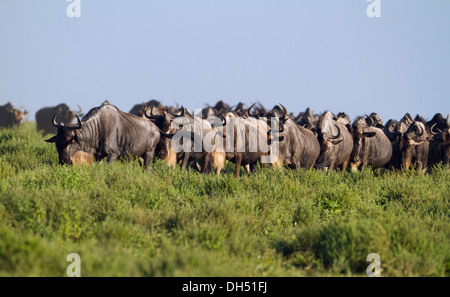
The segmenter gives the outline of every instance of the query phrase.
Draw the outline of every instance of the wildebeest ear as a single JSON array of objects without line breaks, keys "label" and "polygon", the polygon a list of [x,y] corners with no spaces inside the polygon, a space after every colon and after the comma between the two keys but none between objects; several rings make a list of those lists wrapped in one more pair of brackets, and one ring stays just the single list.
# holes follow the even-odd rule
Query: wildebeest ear
[{"label": "wildebeest ear", "polygon": [[373,137],[376,135],[376,132],[365,132],[362,134],[366,137],[370,137],[368,138]]},{"label": "wildebeest ear", "polygon": [[45,141],[49,143],[55,143],[56,141],[56,136],[55,136],[51,138],[46,140]]}]

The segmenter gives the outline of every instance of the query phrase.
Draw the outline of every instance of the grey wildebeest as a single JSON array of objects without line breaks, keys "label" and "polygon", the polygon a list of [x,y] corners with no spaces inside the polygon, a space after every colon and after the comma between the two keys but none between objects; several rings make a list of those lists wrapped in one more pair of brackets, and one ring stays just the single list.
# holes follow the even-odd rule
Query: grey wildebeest
[{"label": "grey wildebeest", "polygon": [[[222,128],[222,133],[225,140],[222,143],[226,159],[235,164],[235,171],[236,177],[240,178],[240,171],[241,165],[244,166],[248,173],[250,173],[250,166],[255,165],[258,161],[262,163],[270,163],[270,146],[269,144],[271,140],[270,129],[266,121],[255,118],[239,117],[233,110],[225,115],[226,122],[226,126]],[[219,150],[221,148],[218,147],[215,149]]]},{"label": "grey wildebeest", "polygon": [[113,105],[108,105],[110,104],[91,109],[81,121],[77,115],[77,125],[66,124],[57,122],[57,113],[53,118],[52,123],[57,129],[57,135],[45,141],[55,143],[59,156],[59,160],[61,164],[73,164],[76,155],[79,151],[94,155],[96,160],[99,161],[106,156],[108,163],[111,163],[119,157],[128,157],[143,158],[143,165],[147,170],[152,160],[156,146],[160,139],[160,134],[158,129],[154,124],[147,120],[131,114],[123,112]]},{"label": "grey wildebeest", "polygon": [[161,113],[165,111],[165,107],[161,104],[161,102],[154,99],[151,100],[147,102],[143,102],[139,104],[135,104],[129,112],[130,113],[136,115],[140,117],[144,117],[144,113],[147,108],[149,108],[153,107],[154,114],[155,113]]},{"label": "grey wildebeest", "polygon": [[304,111],[306,112],[300,112],[298,116],[295,119],[295,120],[297,124],[314,132],[317,130],[317,126],[320,116],[318,115],[313,114],[313,113],[309,107]]},{"label": "grey wildebeest", "polygon": [[327,111],[322,115],[320,117],[317,128],[317,135],[321,151],[316,163],[316,167],[326,170],[332,170],[336,167],[340,166],[343,172],[345,171],[349,162],[352,150],[353,150],[353,137],[345,126],[335,120],[333,114],[329,111]]},{"label": "grey wildebeest", "polygon": [[62,103],[54,107],[48,107],[42,108],[36,112],[35,116],[37,125],[37,129],[45,134],[53,134],[57,133],[58,129],[52,124],[52,119],[56,113],[57,114],[58,120],[62,123],[67,126],[75,119],[75,115],[82,112],[80,106],[78,111],[72,111],[66,104]]},{"label": "grey wildebeest", "polygon": [[413,121],[406,132],[401,137],[399,145],[401,161],[401,166],[406,169],[409,169],[413,164],[417,165],[417,169],[426,172],[428,163],[429,143],[428,138],[430,137],[427,132],[425,125],[421,122],[417,121]]},{"label": "grey wildebeest", "polygon": [[352,126],[352,131],[354,143],[353,149],[350,160],[350,165],[352,170],[355,171],[361,166],[366,166],[370,165],[373,169],[379,169],[385,166],[390,161],[392,154],[392,146],[388,138],[381,129],[373,126],[376,122],[370,117],[366,118],[371,121],[370,126],[363,117],[358,117],[354,122]]},{"label": "grey wildebeest", "polygon": [[22,111],[19,110],[14,108],[10,102],[9,102],[3,106],[0,106],[0,127],[10,128],[13,127],[19,127],[20,124],[24,116],[28,114],[26,110]]},{"label": "grey wildebeest", "polygon": [[445,130],[435,135],[430,143],[429,152],[428,164],[430,167],[441,162],[445,165],[450,165],[450,129],[446,128]]},{"label": "grey wildebeest", "polygon": [[[283,164],[288,167],[297,169],[298,170],[303,167],[309,168],[313,167],[320,153],[320,146],[316,137],[312,131],[297,124],[293,118],[288,113],[286,108],[280,103],[283,112],[280,117],[276,116],[279,115],[271,111],[265,115],[269,125],[274,128],[277,125],[273,123],[273,119],[277,118],[280,125],[279,134],[280,140],[278,150],[278,156],[277,161],[273,163],[275,167],[282,167]],[[251,114],[251,107],[249,110],[249,114]]]},{"label": "grey wildebeest", "polygon": [[402,165],[401,149],[404,143],[403,139],[403,135],[405,134],[409,127],[414,121],[408,112],[406,113],[399,122],[391,119],[386,123],[385,127],[384,132],[390,141],[392,146],[392,156],[388,166],[390,170],[395,169],[400,169]]}]

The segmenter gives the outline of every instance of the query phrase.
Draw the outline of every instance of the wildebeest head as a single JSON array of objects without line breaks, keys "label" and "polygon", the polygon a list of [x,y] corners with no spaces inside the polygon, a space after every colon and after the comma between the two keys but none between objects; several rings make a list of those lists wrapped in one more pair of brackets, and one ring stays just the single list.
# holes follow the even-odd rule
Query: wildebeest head
[{"label": "wildebeest head", "polygon": [[26,110],[22,111],[15,109],[13,111],[16,124],[19,125],[23,118],[23,117],[27,115],[29,113]]},{"label": "wildebeest head", "polygon": [[192,117],[188,111],[183,106],[181,109],[181,113],[178,115],[170,112],[164,111],[160,113],[155,114],[152,107],[146,109],[144,113],[145,117],[152,121],[162,132],[167,133],[175,133],[179,131],[185,125],[190,123],[189,117]]},{"label": "wildebeest head", "polygon": [[410,126],[404,135],[405,139],[408,143],[410,145],[416,145],[420,144],[425,141],[427,141],[428,136],[426,130],[424,123],[423,123],[419,121],[414,121]]},{"label": "wildebeest head", "polygon": [[335,124],[334,116],[331,112],[327,111],[321,117],[319,121],[318,129],[317,134],[319,142],[321,145],[321,150],[323,149],[325,152],[329,147],[331,145],[336,145],[343,141],[343,137],[341,132],[342,132],[338,125]]},{"label": "wildebeest head", "polygon": [[428,139],[428,134],[426,130],[425,124],[419,121],[413,121],[406,132],[404,133],[400,143],[401,163],[407,170],[415,159],[419,164],[420,169],[425,169],[428,156],[428,148],[429,144]]},{"label": "wildebeest head", "polygon": [[301,126],[311,130],[314,132],[317,130],[317,125],[320,117],[314,114],[313,113],[309,107],[308,107],[305,112],[301,112],[297,117],[296,120],[297,124]]},{"label": "wildebeest head", "polygon": [[369,122],[367,123],[372,122],[368,125],[382,129],[386,128],[385,127],[381,119],[377,113],[373,112],[368,116],[366,114],[366,121]]},{"label": "wildebeest head", "polygon": [[76,116],[77,120],[77,125],[67,125],[67,126],[63,123],[57,123],[56,119],[57,115],[55,114],[52,121],[53,124],[58,130],[57,134],[53,137],[45,141],[51,143],[55,143],[58,152],[60,164],[65,164],[72,165],[72,159],[78,151],[82,150],[80,143],[78,141],[76,130],[81,129],[82,124],[77,114]]},{"label": "wildebeest head", "polygon": [[15,108],[14,108],[10,102],[9,101],[6,105],[2,106],[0,106],[0,127],[11,127],[15,126],[18,127],[23,118],[27,113],[27,111],[26,110],[22,111]]},{"label": "wildebeest head", "polygon": [[[354,145],[352,153],[350,163],[359,163],[361,154],[360,153],[361,148],[366,138],[373,138],[376,134],[373,127],[369,124],[367,122],[364,118],[358,117],[354,122],[352,126],[352,134],[354,142],[353,145]],[[374,123],[372,119],[371,124]]]},{"label": "wildebeest head", "polygon": [[79,111],[75,111],[71,110],[70,109],[66,104],[60,104],[56,107],[56,111],[59,118],[62,119],[62,123],[67,123],[65,124],[72,122],[75,118],[76,114],[80,114],[82,111],[81,107],[79,106],[78,105]]}]

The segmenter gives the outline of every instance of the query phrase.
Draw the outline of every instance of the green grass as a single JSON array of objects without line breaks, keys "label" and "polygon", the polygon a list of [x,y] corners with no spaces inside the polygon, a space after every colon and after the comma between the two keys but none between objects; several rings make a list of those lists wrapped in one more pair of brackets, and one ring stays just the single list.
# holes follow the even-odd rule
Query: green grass
[{"label": "green grass", "polygon": [[450,168],[437,167],[429,174],[423,175],[413,171],[386,173],[376,176],[369,168],[356,173],[325,172],[314,170],[275,170],[259,167],[254,174],[235,179],[233,164],[227,164],[225,172],[220,177],[170,168],[156,159],[149,172],[144,172],[137,161],[77,167],[59,166],[56,149],[35,131],[34,123],[24,123],[19,130],[0,130],[0,276],[66,276],[67,254],[78,253],[81,257],[81,276],[366,276],[368,253],[378,253],[381,258],[382,276],[450,276],[450,270],[450,189]]}]

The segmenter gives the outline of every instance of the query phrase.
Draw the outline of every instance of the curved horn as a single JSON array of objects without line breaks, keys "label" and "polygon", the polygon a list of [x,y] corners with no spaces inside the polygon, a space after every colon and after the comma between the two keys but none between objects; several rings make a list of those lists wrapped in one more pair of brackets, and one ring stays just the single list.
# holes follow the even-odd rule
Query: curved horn
[{"label": "curved horn", "polygon": [[395,133],[395,129],[394,131],[396,124],[394,122],[390,124],[388,128],[388,131],[393,134]]},{"label": "curved horn", "polygon": [[421,132],[422,133],[418,134],[419,137],[423,135],[424,131],[420,125],[418,127],[420,128]]},{"label": "curved horn", "polygon": [[76,115],[77,121],[77,126],[74,126],[73,129],[81,129],[82,127],[82,123],[78,115]]},{"label": "curved horn", "polygon": [[247,111],[250,117],[251,116],[255,116],[256,115],[251,113],[251,109],[257,104],[255,102],[254,104],[250,106],[250,107]]},{"label": "curved horn", "polygon": [[430,129],[430,133],[433,135],[438,135],[436,134],[443,132],[438,128],[436,128],[438,132],[435,132],[433,131],[435,127],[437,124],[436,122],[435,125],[434,123]]},{"label": "curved horn", "polygon": [[[154,119],[155,119],[156,116],[153,113],[153,106],[149,107],[147,107],[144,112],[145,117],[151,120]],[[148,111],[149,112],[150,109],[150,115],[149,115]]]},{"label": "curved horn", "polygon": [[221,114],[219,114],[219,117],[222,121],[222,126],[226,126],[227,122],[226,123],[226,118]]},{"label": "curved horn", "polygon": [[332,136],[328,139],[332,140],[335,140],[341,137],[341,130],[335,123],[335,127],[338,129],[338,133],[336,136]]},{"label": "curved horn", "polygon": [[[372,126],[373,126],[375,122],[372,118],[373,117],[371,117],[366,114],[367,119],[369,119],[370,119],[370,121],[371,123],[367,125]],[[366,124],[367,122],[367,121],[366,119]]]},{"label": "curved horn", "polygon": [[158,127],[158,129],[161,135],[163,135],[163,136],[168,138],[172,138],[176,133],[169,134],[163,131]]},{"label": "curved horn", "polygon": [[282,117],[285,118],[286,117],[288,113],[286,107],[284,106],[280,103],[279,105],[282,107],[284,113]]},{"label": "curved horn", "polygon": [[82,110],[81,106],[77,104],[79,111],[75,112],[76,113],[81,113],[82,111]]},{"label": "curved horn", "polygon": [[53,127],[54,125],[57,129],[58,128],[62,126],[64,126],[64,124],[57,123],[56,120],[57,114],[56,112],[52,120]]}]

